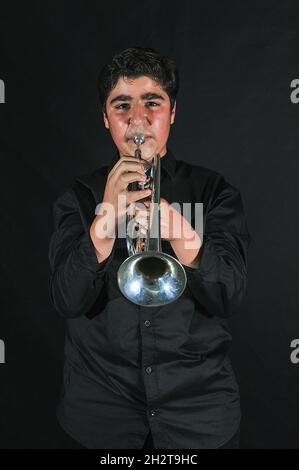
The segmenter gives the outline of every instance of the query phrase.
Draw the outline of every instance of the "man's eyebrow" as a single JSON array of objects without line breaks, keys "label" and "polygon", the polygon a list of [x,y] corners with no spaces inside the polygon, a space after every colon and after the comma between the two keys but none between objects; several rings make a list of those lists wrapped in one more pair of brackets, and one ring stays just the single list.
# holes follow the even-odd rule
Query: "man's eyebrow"
[{"label": "man's eyebrow", "polygon": [[131,101],[132,99],[133,98],[129,95],[126,95],[123,94],[119,95],[114,98],[110,101],[110,105],[111,104],[117,101]]},{"label": "man's eyebrow", "polygon": [[159,99],[164,100],[163,96],[160,95],[155,93],[150,92],[145,94],[144,94],[140,97],[144,100]]},{"label": "man's eyebrow", "polygon": [[[158,94],[150,92],[149,92],[142,95],[141,98],[143,100],[159,99],[164,100],[164,97]],[[117,96],[110,101],[110,104],[113,104],[114,102],[121,101],[132,101],[132,96],[122,94]]]}]

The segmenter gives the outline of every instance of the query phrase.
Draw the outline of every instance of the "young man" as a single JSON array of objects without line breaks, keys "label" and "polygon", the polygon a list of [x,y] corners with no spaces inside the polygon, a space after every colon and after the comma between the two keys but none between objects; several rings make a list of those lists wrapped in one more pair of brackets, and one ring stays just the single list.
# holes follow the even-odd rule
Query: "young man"
[{"label": "young man", "polygon": [[[51,272],[49,281],[50,297],[56,309],[66,320],[66,332],[64,382],[57,412],[58,420],[67,433],[87,448],[141,448],[151,440],[154,448],[176,449],[185,448],[197,449],[238,447],[240,412],[239,391],[228,355],[231,339],[227,319],[236,311],[244,296],[247,279],[247,251],[250,241],[245,219],[240,192],[215,171],[176,159],[167,145],[170,128],[175,121],[178,74],[174,62],[151,49],[131,48],[118,53],[101,71],[98,82],[105,126],[110,132],[118,151],[108,166],[103,166],[89,175],[76,179],[73,186],[57,199],[54,206],[55,230],[51,239],[49,253]],[[142,159],[150,161],[156,152],[161,155],[161,229],[162,251],[176,257],[184,267],[187,277],[186,289],[178,299],[160,307],[142,307],[128,300],[121,294],[117,281],[117,269],[128,256],[125,239],[104,232],[101,222],[106,216],[106,228],[113,229],[126,212],[130,203],[138,201],[151,194],[142,190],[128,191],[129,183],[145,181],[143,165],[133,156],[136,146],[133,140],[134,133],[141,131],[146,136],[142,149]],[[203,203],[204,232],[201,238],[194,227],[194,217],[189,221],[170,205],[176,203]],[[119,195],[126,196],[126,209],[120,208]],[[144,221],[145,209],[136,211],[140,221]],[[109,217],[102,207],[109,207],[113,210]],[[178,236],[175,229],[179,226],[185,228]]]}]

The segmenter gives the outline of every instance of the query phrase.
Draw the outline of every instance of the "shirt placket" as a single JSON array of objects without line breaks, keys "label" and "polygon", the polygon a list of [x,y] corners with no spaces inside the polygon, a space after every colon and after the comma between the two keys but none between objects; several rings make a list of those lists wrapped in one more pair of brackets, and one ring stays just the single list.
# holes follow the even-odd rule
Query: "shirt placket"
[{"label": "shirt placket", "polygon": [[163,447],[168,445],[163,445],[165,438],[161,427],[159,403],[160,392],[159,387],[159,378],[157,372],[157,343],[158,339],[156,335],[155,326],[155,316],[158,315],[160,308],[147,307],[140,307],[140,320],[141,342],[141,364],[142,374],[146,396],[147,409],[146,410],[147,417],[154,441]]}]

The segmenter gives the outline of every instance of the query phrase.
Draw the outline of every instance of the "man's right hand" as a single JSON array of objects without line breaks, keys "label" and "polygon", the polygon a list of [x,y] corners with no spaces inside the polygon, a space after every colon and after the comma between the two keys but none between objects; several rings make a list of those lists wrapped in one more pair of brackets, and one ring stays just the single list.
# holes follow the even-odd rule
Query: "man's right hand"
[{"label": "man's right hand", "polygon": [[[114,166],[109,173],[104,191],[103,202],[112,204],[115,212],[115,224],[117,224],[120,218],[126,213],[127,209],[130,204],[150,195],[151,191],[150,189],[144,190],[128,191],[128,184],[135,182],[145,182],[146,178],[144,168],[142,161],[136,159],[136,157],[122,157]],[[125,208],[119,207],[118,203],[120,195],[126,196],[126,201]]]},{"label": "man's right hand", "polygon": [[[127,189],[129,184],[135,182],[144,182],[146,178],[142,161],[136,159],[136,157],[122,157],[113,167],[109,173],[107,179],[102,204],[99,206],[105,209],[99,212],[96,216],[90,228],[90,236],[95,248],[96,253],[99,263],[103,262],[110,254],[114,244],[115,238],[110,236],[102,236],[103,232],[107,234],[115,231],[115,227],[123,216],[124,217],[130,204],[151,195],[151,189],[131,191]],[[119,205],[119,198],[120,194],[126,196],[125,203],[123,207]],[[113,208],[111,216],[113,218],[108,217],[108,222],[106,212],[109,208]],[[105,217],[105,230],[102,230],[103,217]]]}]

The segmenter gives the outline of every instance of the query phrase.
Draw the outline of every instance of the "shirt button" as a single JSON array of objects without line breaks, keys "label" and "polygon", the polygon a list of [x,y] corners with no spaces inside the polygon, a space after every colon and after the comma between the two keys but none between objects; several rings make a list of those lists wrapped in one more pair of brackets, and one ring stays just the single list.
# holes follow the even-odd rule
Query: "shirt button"
[{"label": "shirt button", "polygon": [[149,366],[146,368],[146,371],[149,375],[152,371],[152,368],[153,367]]},{"label": "shirt button", "polygon": [[156,412],[155,410],[150,410],[151,417],[152,416],[154,416]]},{"label": "shirt button", "polygon": [[148,326],[146,327],[150,326],[151,322],[148,320],[145,321],[145,326]]}]

